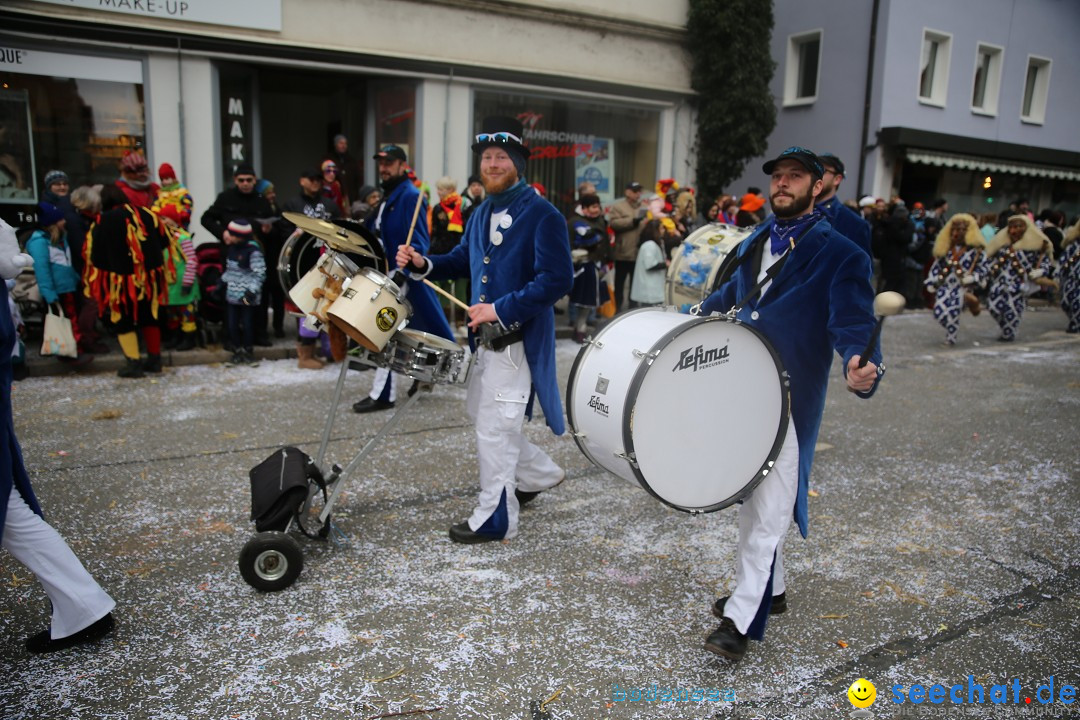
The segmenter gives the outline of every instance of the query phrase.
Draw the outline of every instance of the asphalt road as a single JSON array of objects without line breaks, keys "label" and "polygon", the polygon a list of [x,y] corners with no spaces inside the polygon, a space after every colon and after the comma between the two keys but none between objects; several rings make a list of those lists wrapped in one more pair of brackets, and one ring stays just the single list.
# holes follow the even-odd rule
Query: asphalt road
[{"label": "asphalt road", "polygon": [[[301,541],[306,566],[295,585],[276,593],[258,593],[241,579],[236,556],[250,538],[248,470],[283,444],[316,452],[339,371],[297,371],[294,360],[264,361],[259,368],[174,367],[156,379],[122,380],[109,373],[30,378],[15,385],[16,427],[33,480],[48,517],[117,602],[117,631],[95,646],[47,656],[29,656],[21,642],[47,623],[48,601],[32,576],[8,555],[0,552],[0,718],[370,718],[398,712],[409,718],[844,717],[854,710],[845,692],[861,676],[876,685],[875,717],[1059,717],[1078,714],[1061,691],[1080,682],[1080,518],[1080,337],[1065,334],[1061,311],[1045,309],[1026,314],[1016,344],[1000,344],[990,317],[963,318],[959,346],[942,348],[943,332],[926,311],[892,318],[884,326],[888,374],[875,398],[862,402],[846,392],[835,366],[812,482],[809,539],[791,529],[785,547],[790,611],[771,620],[767,637],[736,666],[701,649],[714,624],[708,605],[732,583],[737,509],[695,517],[667,508],[633,485],[594,468],[567,437],[555,438],[539,420],[527,430],[567,471],[569,480],[524,511],[520,537],[507,543],[457,547],[446,538],[447,527],[467,517],[476,490],[473,436],[463,410],[464,388],[442,385],[420,399],[344,485],[330,542]],[[336,415],[327,459],[344,464],[374,435],[388,415],[355,416],[346,406]],[[944,703],[914,703],[911,686],[944,685]],[[578,346],[560,339],[557,352],[564,385]],[[346,378],[350,402],[366,391],[372,374],[356,372]],[[716,433],[739,421],[736,409],[717,408]],[[993,685],[1009,685],[1008,704],[993,704]],[[984,687],[984,703],[967,703],[970,684]],[[678,442],[679,416],[672,414],[672,442]],[[684,699],[661,701],[665,689]]]}]

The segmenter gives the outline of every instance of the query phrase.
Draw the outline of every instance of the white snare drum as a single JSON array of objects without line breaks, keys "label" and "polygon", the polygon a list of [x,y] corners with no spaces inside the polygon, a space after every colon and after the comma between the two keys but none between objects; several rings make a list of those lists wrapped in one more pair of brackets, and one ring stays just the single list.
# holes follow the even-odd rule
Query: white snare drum
[{"label": "white snare drum", "polygon": [[327,312],[328,319],[362,346],[376,352],[382,351],[393,334],[403,328],[412,314],[412,309],[404,294],[404,289],[395,284],[389,277],[369,268],[362,268],[343,284],[342,293],[330,306]]},{"label": "white snare drum", "polygon": [[305,316],[314,314],[323,300],[314,296],[314,291],[318,289],[326,289],[329,280],[328,275],[343,283],[359,271],[359,267],[345,256],[327,249],[316,261],[313,267],[304,274],[297,283],[288,290],[290,299]]},{"label": "white snare drum", "polygon": [[466,349],[454,342],[432,334],[412,329],[406,329],[394,335],[382,354],[387,356],[387,368],[423,382],[449,384],[466,382],[473,358],[471,353],[467,355]]},{"label": "white snare drum", "polygon": [[579,448],[594,464],[641,486],[665,504],[687,512],[710,512],[726,507],[748,494],[768,474],[780,451],[787,429],[789,402],[787,378],[775,351],[758,331],[720,316],[698,317],[648,307],[618,316],[582,347],[571,370],[566,401],[569,424]]},{"label": "white snare drum", "polygon": [[734,250],[752,232],[752,228],[744,228],[718,223],[712,223],[694,231],[686,238],[675,252],[668,270],[666,281],[666,305],[697,304],[709,296],[726,278],[723,270],[729,261],[734,259]]}]

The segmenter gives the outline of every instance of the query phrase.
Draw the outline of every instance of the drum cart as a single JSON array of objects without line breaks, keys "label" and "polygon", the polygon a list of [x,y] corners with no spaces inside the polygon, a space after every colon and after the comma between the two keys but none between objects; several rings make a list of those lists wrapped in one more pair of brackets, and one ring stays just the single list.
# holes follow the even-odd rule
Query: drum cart
[{"label": "drum cart", "polygon": [[[244,580],[255,589],[268,592],[285,589],[295,582],[303,568],[303,557],[300,544],[289,531],[298,530],[307,537],[325,539],[331,530],[330,516],[347,480],[394,429],[423,392],[430,392],[434,384],[465,383],[474,358],[464,347],[452,357],[447,346],[437,350],[425,349],[425,343],[443,339],[412,331],[398,333],[382,352],[377,353],[361,348],[356,355],[350,353],[342,363],[314,463],[324,482],[309,479],[306,499],[283,531],[259,532],[244,545],[239,556],[239,569]],[[354,457],[343,467],[335,462],[327,466],[326,456],[333,426],[341,401],[347,372],[354,367],[358,369],[388,367],[422,383],[419,391],[399,402],[392,415]],[[320,494],[326,499],[317,517],[322,529],[314,533],[303,526],[301,519],[311,517]]]}]

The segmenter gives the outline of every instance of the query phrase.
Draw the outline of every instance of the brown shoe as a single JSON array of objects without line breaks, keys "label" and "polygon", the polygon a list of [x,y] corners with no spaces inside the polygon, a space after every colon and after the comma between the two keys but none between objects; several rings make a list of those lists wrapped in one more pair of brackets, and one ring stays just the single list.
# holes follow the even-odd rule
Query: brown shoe
[{"label": "brown shoe", "polygon": [[325,366],[322,360],[315,357],[315,346],[311,345],[297,344],[298,369],[304,369],[321,370]]}]

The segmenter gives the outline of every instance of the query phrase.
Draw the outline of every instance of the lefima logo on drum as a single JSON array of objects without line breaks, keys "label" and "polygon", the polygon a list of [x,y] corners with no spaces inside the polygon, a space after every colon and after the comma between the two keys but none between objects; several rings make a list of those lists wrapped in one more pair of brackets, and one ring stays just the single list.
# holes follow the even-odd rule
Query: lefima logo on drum
[{"label": "lefima logo on drum", "polygon": [[608,417],[609,413],[609,409],[608,405],[600,401],[600,397],[596,395],[592,395],[588,403],[588,407],[592,408],[595,412],[604,416],[604,417]]},{"label": "lefima logo on drum", "polygon": [[695,348],[682,350],[678,361],[671,372],[676,372],[682,370],[691,369],[695,372],[699,369],[703,369],[726,362],[729,357],[728,346],[726,345],[721,348],[713,348],[706,351],[701,344]]}]

